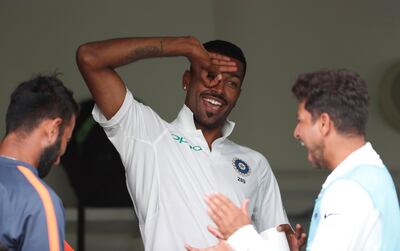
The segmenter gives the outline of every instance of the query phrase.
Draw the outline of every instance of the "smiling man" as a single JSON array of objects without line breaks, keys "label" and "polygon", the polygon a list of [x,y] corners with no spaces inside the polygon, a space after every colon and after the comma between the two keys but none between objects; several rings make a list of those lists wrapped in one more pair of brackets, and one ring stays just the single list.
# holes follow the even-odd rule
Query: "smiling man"
[{"label": "smiling man", "polygon": [[[80,47],[77,53],[78,66],[96,102],[93,113],[94,117],[103,127],[109,138],[119,152],[125,167],[128,187],[139,220],[140,228],[146,250],[184,250],[185,242],[204,247],[216,244],[218,240],[208,233],[206,226],[211,223],[206,211],[206,206],[202,198],[208,193],[222,192],[238,205],[246,198],[251,198],[249,210],[257,228],[262,230],[288,222],[283,208],[278,185],[266,159],[259,153],[228,140],[235,124],[227,119],[239,98],[246,69],[246,61],[241,49],[229,42],[218,40],[208,42],[203,45],[194,37],[163,37],[161,38],[136,38],[116,39],[85,44]],[[185,103],[175,121],[168,123],[160,118],[152,109],[136,101],[114,69],[144,58],[167,57],[184,56],[190,61],[191,67],[183,73],[182,86],[186,94]],[[155,95],[163,95],[155,90]]]},{"label": "smiling man", "polygon": [[[294,131],[294,136],[307,150],[307,157],[310,163],[317,168],[327,168],[332,171],[326,180],[316,201],[310,227],[307,244],[307,251],[342,251],[346,250],[375,251],[400,251],[400,212],[398,199],[393,181],[386,167],[370,143],[366,141],[365,131],[368,115],[368,94],[366,82],[356,73],[346,70],[324,70],[299,75],[291,90],[298,101],[297,124]],[[209,213],[218,229],[210,230],[223,241],[216,247],[205,249],[199,249],[188,246],[189,251],[223,251],[227,250],[244,251],[275,250],[272,240],[266,240],[253,229],[246,208],[246,201],[240,209],[220,193],[206,197]],[[298,251],[304,243],[306,235],[301,232],[301,226],[297,224],[295,233],[289,235],[289,243],[292,251]]]},{"label": "smiling man", "polygon": [[369,100],[366,82],[357,74],[347,70],[324,70],[300,75],[293,87],[292,91],[298,101],[297,124],[293,134],[307,150],[307,158],[312,165],[318,168],[327,168],[332,171],[323,185],[315,204],[307,242],[307,250],[380,250],[391,251],[400,250],[400,215],[398,199],[393,181],[381,158],[366,139],[365,133],[368,115],[368,106]]}]

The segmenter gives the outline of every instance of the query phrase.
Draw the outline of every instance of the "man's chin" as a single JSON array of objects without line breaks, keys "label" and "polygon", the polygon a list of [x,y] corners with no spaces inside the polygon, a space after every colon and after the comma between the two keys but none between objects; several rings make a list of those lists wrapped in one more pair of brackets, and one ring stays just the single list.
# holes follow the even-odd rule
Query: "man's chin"
[{"label": "man's chin", "polygon": [[195,121],[196,125],[206,128],[212,129],[210,128],[216,128],[220,126],[222,120],[217,114],[209,112],[210,111],[205,111],[201,117],[195,117]]},{"label": "man's chin", "polygon": [[60,157],[50,158],[46,158],[46,156],[43,156],[43,157],[39,163],[38,168],[38,173],[40,178],[44,178],[45,177],[49,174],[51,170],[54,165],[59,165],[60,161]]},{"label": "man's chin", "polygon": [[211,119],[207,119],[202,122],[204,123],[202,123],[205,128],[212,129],[218,128],[222,126],[224,122],[219,119],[220,120],[216,120],[212,118]]},{"label": "man's chin", "polygon": [[323,169],[323,167],[317,163],[311,162],[311,166],[316,169]]},{"label": "man's chin", "polygon": [[206,111],[206,115],[208,119],[212,119],[218,115],[214,112],[212,111]]},{"label": "man's chin", "polygon": [[317,169],[321,169],[322,168],[319,162],[315,160],[311,154],[309,153],[307,157],[309,162],[313,168]]}]

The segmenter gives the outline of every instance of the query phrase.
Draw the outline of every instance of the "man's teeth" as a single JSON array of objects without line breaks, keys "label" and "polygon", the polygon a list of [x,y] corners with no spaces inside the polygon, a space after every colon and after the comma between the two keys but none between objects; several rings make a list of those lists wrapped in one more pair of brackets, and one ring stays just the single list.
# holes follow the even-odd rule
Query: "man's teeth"
[{"label": "man's teeth", "polygon": [[205,100],[213,105],[220,106],[222,106],[221,102],[217,101],[213,99],[205,98]]}]

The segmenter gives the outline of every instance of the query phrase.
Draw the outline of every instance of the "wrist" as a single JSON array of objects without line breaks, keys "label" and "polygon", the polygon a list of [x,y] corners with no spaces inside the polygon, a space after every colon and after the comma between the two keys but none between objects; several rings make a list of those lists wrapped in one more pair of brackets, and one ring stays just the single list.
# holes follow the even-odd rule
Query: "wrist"
[{"label": "wrist", "polygon": [[160,50],[161,50],[163,55],[166,56],[180,56],[191,57],[188,55],[191,55],[193,50],[193,38],[189,36],[184,36],[186,37],[161,37],[159,41]]}]

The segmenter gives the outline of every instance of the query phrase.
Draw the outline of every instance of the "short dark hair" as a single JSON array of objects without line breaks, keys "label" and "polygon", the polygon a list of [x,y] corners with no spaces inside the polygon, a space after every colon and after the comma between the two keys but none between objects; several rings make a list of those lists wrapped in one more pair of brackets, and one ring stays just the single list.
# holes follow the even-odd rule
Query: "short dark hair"
[{"label": "short dark hair", "polygon": [[60,75],[56,73],[48,76],[42,75],[38,75],[31,79],[18,85],[12,94],[9,106],[8,107],[6,117],[6,134],[20,130],[30,133],[43,119],[54,119],[60,117],[63,121],[61,127],[63,128],[66,123],[70,121],[73,115],[77,115],[79,111],[79,106],[74,99],[72,91],[65,87],[60,79],[56,76]]},{"label": "short dark hair", "polygon": [[369,99],[366,82],[356,73],[343,69],[340,70],[323,70],[299,75],[292,88],[292,92],[300,103],[305,101],[305,109],[311,113],[314,121],[321,113],[328,113],[339,133],[365,135],[366,124],[368,117],[368,105]]},{"label": "short dark hair", "polygon": [[206,50],[210,52],[214,52],[222,55],[237,59],[239,61],[243,64],[243,79],[244,77],[246,72],[247,64],[246,59],[242,50],[236,45],[227,41],[221,40],[214,40],[204,43],[203,45]]}]

